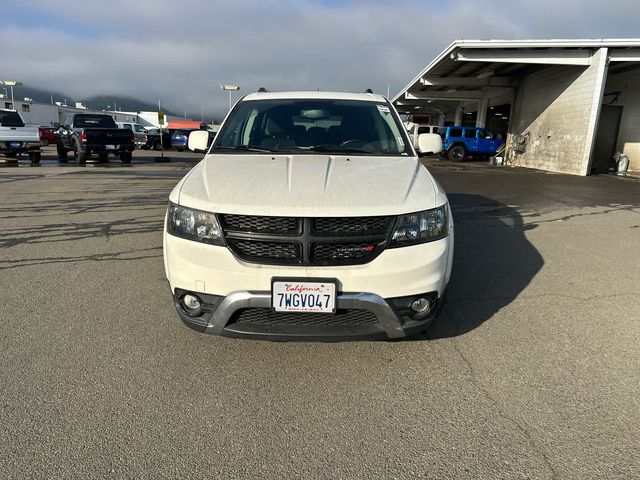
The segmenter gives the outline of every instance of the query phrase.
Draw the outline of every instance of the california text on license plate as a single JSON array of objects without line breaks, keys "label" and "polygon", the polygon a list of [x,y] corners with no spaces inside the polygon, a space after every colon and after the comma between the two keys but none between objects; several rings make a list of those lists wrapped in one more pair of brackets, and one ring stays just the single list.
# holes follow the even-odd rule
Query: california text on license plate
[{"label": "california text on license plate", "polygon": [[274,279],[272,282],[272,306],[275,311],[282,312],[304,312],[331,313],[335,312],[336,298],[336,280],[330,280],[312,281],[300,280]]}]

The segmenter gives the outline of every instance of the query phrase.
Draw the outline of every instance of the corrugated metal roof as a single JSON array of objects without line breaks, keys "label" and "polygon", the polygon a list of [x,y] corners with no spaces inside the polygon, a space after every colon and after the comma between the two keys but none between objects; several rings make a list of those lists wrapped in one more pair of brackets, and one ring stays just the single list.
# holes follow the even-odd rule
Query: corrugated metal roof
[{"label": "corrugated metal roof", "polygon": [[[519,77],[541,67],[536,62],[530,60],[526,63],[520,63],[510,59],[502,61],[499,55],[490,62],[482,61],[473,61],[473,53],[479,51],[502,53],[514,51],[517,56],[517,50],[522,53],[529,52],[537,58],[545,57],[544,51],[549,51],[549,57],[561,57],[565,51],[568,55],[583,57],[589,54],[581,52],[605,47],[618,52],[628,49],[635,49],[640,48],[640,39],[564,39],[496,40],[457,40],[453,42],[405,86],[391,101],[395,102],[401,99],[407,91],[421,92],[428,91],[435,94],[439,91],[446,91],[448,87],[429,85],[421,85],[420,80],[428,76],[441,78],[450,77],[456,77],[477,78],[478,74],[484,70],[492,70],[492,76]],[[457,55],[466,51],[472,60],[457,61]],[[458,86],[457,90],[465,90]],[[561,58],[557,62],[563,62]]]}]

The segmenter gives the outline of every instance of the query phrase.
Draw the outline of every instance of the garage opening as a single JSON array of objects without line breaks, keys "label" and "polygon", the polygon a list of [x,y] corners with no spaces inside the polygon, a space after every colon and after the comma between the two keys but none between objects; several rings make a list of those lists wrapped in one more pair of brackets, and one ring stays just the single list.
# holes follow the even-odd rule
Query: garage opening
[{"label": "garage opening", "polygon": [[632,171],[640,171],[640,62],[610,62],[603,98],[593,153],[591,173],[616,173],[618,166],[612,156],[617,152],[625,154],[629,160],[628,169]]}]

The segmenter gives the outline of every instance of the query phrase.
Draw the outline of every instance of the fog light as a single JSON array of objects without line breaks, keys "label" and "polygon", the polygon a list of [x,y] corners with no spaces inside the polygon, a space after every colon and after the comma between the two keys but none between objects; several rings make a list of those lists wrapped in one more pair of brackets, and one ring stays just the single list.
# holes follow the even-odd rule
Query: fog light
[{"label": "fog light", "polygon": [[427,313],[430,310],[431,306],[429,299],[423,297],[416,300],[412,302],[411,307],[412,310],[419,315]]},{"label": "fog light", "polygon": [[199,298],[194,295],[190,294],[186,294],[181,297],[180,301],[183,307],[190,315],[195,316],[202,314],[201,302]]}]

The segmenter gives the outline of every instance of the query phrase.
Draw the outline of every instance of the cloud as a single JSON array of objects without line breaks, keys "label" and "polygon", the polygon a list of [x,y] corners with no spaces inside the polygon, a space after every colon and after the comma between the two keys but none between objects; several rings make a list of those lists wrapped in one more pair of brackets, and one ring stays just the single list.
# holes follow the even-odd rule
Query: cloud
[{"label": "cloud", "polygon": [[361,91],[368,87],[385,94],[389,85],[392,94],[402,87],[435,56],[456,38],[592,38],[629,36],[636,31],[634,2],[557,1],[541,0],[537,2],[461,1],[293,1],[258,0],[158,2],[154,0],[112,0],[105,2],[28,0],[10,8],[0,31],[0,43],[8,48],[3,48],[4,74],[36,87],[54,89],[79,97],[101,94],[123,94],[153,102],[160,100],[169,108],[199,116],[201,109],[221,116],[227,107],[228,96],[218,88],[221,83],[237,83],[245,93],[263,86],[271,90],[338,90]]}]

